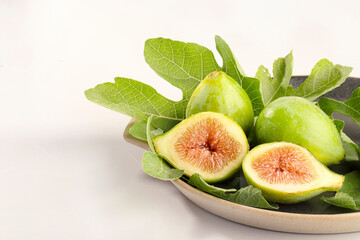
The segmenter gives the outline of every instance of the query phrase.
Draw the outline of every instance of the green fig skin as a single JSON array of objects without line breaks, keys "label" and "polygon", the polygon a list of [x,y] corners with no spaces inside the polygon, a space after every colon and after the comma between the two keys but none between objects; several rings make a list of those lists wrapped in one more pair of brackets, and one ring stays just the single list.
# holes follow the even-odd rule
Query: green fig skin
[{"label": "green fig skin", "polygon": [[248,183],[253,186],[261,190],[263,195],[266,200],[277,203],[288,204],[293,204],[305,201],[310,199],[324,192],[328,191],[332,191],[331,189],[321,188],[316,190],[300,192],[290,193],[285,193],[278,191],[273,190],[270,188],[265,188],[260,185],[257,184],[251,180],[249,176],[245,174],[245,176]]},{"label": "green fig skin", "polygon": [[243,88],[233,79],[225,73],[220,71],[216,71],[209,74],[198,86],[193,93],[187,105],[186,114],[187,117],[200,112],[215,112],[222,113],[233,119],[235,121],[241,126],[245,133],[249,133],[254,121],[254,114],[252,104],[249,97]]},{"label": "green fig skin", "polygon": [[258,144],[271,142],[282,141],[294,143],[300,145],[308,150],[321,162],[326,165],[337,164],[344,159],[345,153],[338,130],[330,118],[319,108],[312,102],[304,98],[298,97],[282,97],[272,102],[267,106],[263,110],[260,114],[255,125],[255,130],[256,140]]}]

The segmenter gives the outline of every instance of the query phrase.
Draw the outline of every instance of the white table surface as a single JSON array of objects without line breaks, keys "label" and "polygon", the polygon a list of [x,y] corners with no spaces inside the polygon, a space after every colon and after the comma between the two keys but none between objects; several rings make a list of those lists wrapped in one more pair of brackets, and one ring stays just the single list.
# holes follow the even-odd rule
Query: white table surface
[{"label": "white table surface", "polygon": [[360,233],[332,235],[304,235],[273,232],[245,226],[222,219],[201,209],[182,196],[170,182],[164,182],[151,178],[142,172],[141,164],[142,150],[125,142],[121,134],[130,118],[96,105],[86,100],[83,91],[100,83],[112,81],[115,76],[130,77],[152,85],[167,97],[180,100],[180,92],[158,77],[146,64],[143,58],[143,47],[145,39],[160,36],[185,41],[197,42],[215,51],[214,34],[222,36],[229,44],[248,75],[253,76],[261,63],[271,69],[273,60],[288,53],[292,48],[294,56],[294,74],[308,74],[318,60],[325,57],[337,63],[354,67],[353,76],[360,77],[360,66],[359,1],[140,1],[0,0],[0,223],[0,239],[34,240],[47,239],[250,239],[360,239]]}]

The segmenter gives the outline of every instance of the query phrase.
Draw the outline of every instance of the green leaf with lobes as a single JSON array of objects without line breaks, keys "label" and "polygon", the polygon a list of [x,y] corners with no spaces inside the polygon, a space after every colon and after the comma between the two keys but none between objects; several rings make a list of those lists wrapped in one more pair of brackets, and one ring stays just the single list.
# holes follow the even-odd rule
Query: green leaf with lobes
[{"label": "green leaf with lobes", "polygon": [[208,49],[196,43],[188,43],[162,38],[155,38],[153,39],[148,39],[145,43],[144,54],[145,60],[156,73],[164,79],[176,87],[181,89],[183,93],[184,106],[186,107],[187,100],[188,100],[199,83],[210,73],[214,71],[221,70],[217,63],[212,52]]},{"label": "green leaf with lobes", "polygon": [[360,210],[360,173],[359,171],[355,171],[345,175],[345,180],[341,189],[336,193],[334,197],[323,197],[322,199],[326,202],[339,207],[352,209],[353,210]]},{"label": "green leaf with lobes", "polygon": [[327,59],[322,59],[315,65],[310,74],[308,78],[298,87],[291,92],[291,95],[296,96],[307,98],[308,100],[312,101],[316,99],[322,95],[334,89],[339,86],[344,82],[351,72],[353,68],[339,65],[335,65]]},{"label": "green leaf with lobes", "polygon": [[266,105],[272,101],[280,97],[286,96],[289,89],[289,83],[292,75],[293,63],[293,57],[292,51],[284,58],[279,58],[273,62],[273,78],[271,78],[269,71],[264,66],[260,66],[256,74],[255,78],[259,79],[260,83],[261,91],[264,103]]},{"label": "green leaf with lobes", "polygon": [[234,189],[224,189],[213,186],[205,182],[199,174],[193,174],[190,178],[188,182],[191,185],[196,187],[202,191],[213,195],[220,198],[236,203],[244,205],[249,206],[268,209],[278,209],[278,205],[268,203],[262,195],[260,190],[250,185],[246,187],[242,188],[238,190]]},{"label": "green leaf with lobes", "polygon": [[[179,122],[185,118],[186,107],[189,99],[197,85],[210,73],[222,69],[217,63],[212,52],[208,49],[195,43],[187,43],[161,38],[154,38],[146,41],[144,51],[145,60],[156,73],[174,86],[180,89],[184,95],[181,101],[174,101],[166,98],[157,92],[153,87],[138,81],[132,79],[119,77],[115,78],[115,83],[103,83],[85,91],[87,99],[105,107],[130,116],[141,121],[146,121],[150,115],[154,115],[155,120],[151,123],[157,128],[161,128],[166,132]],[[239,84],[243,85],[253,103],[255,111],[260,111],[261,107],[261,95],[255,80],[251,81],[247,78],[243,76],[243,80],[239,79]],[[219,49],[225,49],[230,54],[230,50],[224,41],[220,42],[218,38],[218,43]],[[225,70],[232,74],[239,65],[231,67],[227,65]],[[232,54],[227,57],[224,56],[224,62],[234,58]]]},{"label": "green leaf with lobes", "polygon": [[153,121],[153,125],[164,130],[165,131],[171,129],[173,126],[184,118],[183,106],[182,102],[176,102],[168,99],[161,95],[153,88],[141,82],[126,78],[115,78],[115,83],[108,83],[100,84],[93,88],[86,90],[85,93],[86,97],[91,101],[108,108],[130,116],[136,119],[146,121],[149,116],[153,115],[161,119],[165,119],[168,121],[158,121],[158,119]]},{"label": "green leaf with lobes", "polygon": [[183,170],[175,169],[171,166],[164,160],[156,154],[152,152],[144,152],[142,160],[143,171],[149,175],[153,177],[161,180],[168,181],[179,179],[183,174],[184,172]]},{"label": "green leaf with lobes", "polygon": [[246,76],[242,68],[235,57],[231,50],[229,46],[220,36],[216,35],[215,38],[216,47],[222,58],[223,62],[222,72],[223,71],[227,73],[227,74],[237,80],[240,85],[242,84],[242,79]]}]

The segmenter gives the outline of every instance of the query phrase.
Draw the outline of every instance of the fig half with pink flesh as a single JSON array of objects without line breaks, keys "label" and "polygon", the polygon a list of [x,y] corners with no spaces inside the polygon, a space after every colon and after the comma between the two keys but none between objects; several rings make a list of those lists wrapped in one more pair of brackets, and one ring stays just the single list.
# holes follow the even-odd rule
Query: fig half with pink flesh
[{"label": "fig half with pink flesh", "polygon": [[243,171],[248,183],[260,189],[267,200],[275,202],[288,204],[295,203],[307,200],[317,195],[326,191],[336,191],[340,189],[344,180],[344,176],[335,173],[330,170],[313,156],[308,150],[296,144],[284,142],[274,142],[265,144],[259,145],[251,150],[246,156],[242,165]]},{"label": "fig half with pink flesh", "polygon": [[224,180],[232,176],[235,172],[239,170],[242,162],[249,148],[248,142],[245,134],[241,127],[233,120],[221,113],[209,112],[203,112],[195,114],[181,122],[168,132],[164,134],[156,136],[153,140],[156,152],[173,166],[178,169],[184,170],[185,175],[190,176],[195,173],[200,174],[206,182],[216,182]]}]

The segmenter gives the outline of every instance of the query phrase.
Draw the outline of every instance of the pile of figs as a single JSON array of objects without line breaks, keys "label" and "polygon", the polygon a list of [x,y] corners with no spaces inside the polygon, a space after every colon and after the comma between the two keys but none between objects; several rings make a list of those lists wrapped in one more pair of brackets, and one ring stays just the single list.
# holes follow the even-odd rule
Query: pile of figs
[{"label": "pile of figs", "polygon": [[[195,173],[199,173],[206,182],[213,183],[228,179],[242,169],[248,183],[261,190],[265,198],[273,202],[286,203],[294,203],[306,200],[326,191],[336,191],[340,189],[345,177],[329,170],[326,165],[336,164],[343,160],[345,153],[338,130],[331,119],[311,101],[298,97],[281,97],[269,103],[255,120],[252,105],[248,95],[235,80],[223,72],[217,71],[208,75],[198,86],[189,100],[186,113],[187,118],[166,133],[154,137],[153,141],[157,153],[176,168],[184,170],[185,175],[190,176]],[[253,135],[257,146],[249,150],[248,135]]]}]

